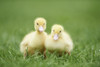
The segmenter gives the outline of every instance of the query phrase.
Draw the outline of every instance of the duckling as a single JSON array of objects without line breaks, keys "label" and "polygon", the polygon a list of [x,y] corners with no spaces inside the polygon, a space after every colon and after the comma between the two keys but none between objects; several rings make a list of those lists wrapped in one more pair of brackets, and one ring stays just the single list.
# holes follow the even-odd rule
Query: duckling
[{"label": "duckling", "polygon": [[62,52],[68,53],[70,56],[70,52],[71,52],[73,48],[73,44],[72,40],[70,36],[67,32],[65,32],[63,27],[60,25],[56,24],[52,26],[51,33],[52,34],[48,35],[45,41],[45,47],[48,51],[53,52],[55,51],[59,52],[60,55]]},{"label": "duckling", "polygon": [[20,50],[23,54],[25,59],[28,54],[33,55],[36,51],[40,51],[42,54],[45,48],[44,49],[44,45],[45,39],[47,35],[47,34],[48,33],[44,32],[46,28],[46,20],[43,18],[37,18],[34,23],[34,26],[36,31],[34,31],[26,35],[22,41],[20,45]]}]

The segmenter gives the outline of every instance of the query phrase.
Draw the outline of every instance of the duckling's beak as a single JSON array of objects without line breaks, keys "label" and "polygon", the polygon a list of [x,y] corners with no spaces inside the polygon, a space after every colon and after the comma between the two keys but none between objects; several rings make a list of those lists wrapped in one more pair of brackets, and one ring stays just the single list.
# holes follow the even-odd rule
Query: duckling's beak
[{"label": "duckling's beak", "polygon": [[45,31],[44,30],[44,29],[41,25],[39,28],[40,33],[41,32]]},{"label": "duckling's beak", "polygon": [[56,33],[53,38],[55,39],[53,40],[58,40],[58,35]]}]

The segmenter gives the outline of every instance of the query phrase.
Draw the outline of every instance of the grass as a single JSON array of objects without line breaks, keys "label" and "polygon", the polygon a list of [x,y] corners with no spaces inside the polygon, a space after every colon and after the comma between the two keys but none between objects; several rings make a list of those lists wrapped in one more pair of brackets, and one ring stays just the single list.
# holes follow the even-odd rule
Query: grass
[{"label": "grass", "polygon": [[[96,0],[83,0],[85,1],[79,0],[72,0],[56,1],[58,0],[50,1],[45,1],[47,0],[39,1],[18,1],[20,0],[9,1],[3,0],[5,1],[0,1],[0,66],[2,67],[6,67],[10,66],[15,67],[31,67],[29,66],[38,67],[64,67],[68,66],[81,67],[100,67],[100,26],[100,1]],[[70,34],[73,40],[74,44],[74,48],[71,54],[71,56],[65,55],[61,56],[63,57],[58,57],[54,54],[47,53],[48,58],[44,60],[42,55],[37,56],[37,54],[31,56],[25,60],[24,60],[22,55],[19,50],[19,45],[24,35],[33,30],[34,30],[33,23],[33,22],[36,17],[43,17],[47,19],[47,27],[46,32],[50,33],[51,26],[56,23],[59,24],[63,25],[66,31],[68,31]]]}]

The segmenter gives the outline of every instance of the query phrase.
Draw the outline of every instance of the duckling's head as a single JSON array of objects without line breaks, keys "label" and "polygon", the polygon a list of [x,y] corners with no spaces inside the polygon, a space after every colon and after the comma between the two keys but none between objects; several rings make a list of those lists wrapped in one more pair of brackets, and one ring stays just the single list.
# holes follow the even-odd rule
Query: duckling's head
[{"label": "duckling's head", "polygon": [[46,27],[46,20],[43,18],[37,18],[35,21],[35,25],[34,23],[35,27],[34,25],[36,31],[38,32],[42,32],[45,31]]},{"label": "duckling's head", "polygon": [[51,33],[52,37],[54,40],[58,40],[60,37],[61,39],[62,33],[64,30],[64,28],[60,25],[55,24],[55,25],[52,26]]}]

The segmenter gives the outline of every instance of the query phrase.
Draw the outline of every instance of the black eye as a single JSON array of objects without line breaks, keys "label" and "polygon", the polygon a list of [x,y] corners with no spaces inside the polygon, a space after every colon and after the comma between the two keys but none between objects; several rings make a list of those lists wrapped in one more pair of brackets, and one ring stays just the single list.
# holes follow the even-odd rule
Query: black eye
[{"label": "black eye", "polygon": [[60,31],[59,31],[60,33],[62,32]]},{"label": "black eye", "polygon": [[42,24],[45,25],[45,24],[46,23]]},{"label": "black eye", "polygon": [[52,31],[55,32],[55,30]]},{"label": "black eye", "polygon": [[37,25],[39,25],[38,22]]}]

